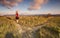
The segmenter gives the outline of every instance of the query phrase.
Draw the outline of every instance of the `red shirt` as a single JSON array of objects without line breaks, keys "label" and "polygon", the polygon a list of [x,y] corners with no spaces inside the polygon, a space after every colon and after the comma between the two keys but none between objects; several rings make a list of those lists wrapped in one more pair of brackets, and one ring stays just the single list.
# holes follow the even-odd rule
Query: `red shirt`
[{"label": "red shirt", "polygon": [[16,13],[16,17],[18,17],[18,13]]}]

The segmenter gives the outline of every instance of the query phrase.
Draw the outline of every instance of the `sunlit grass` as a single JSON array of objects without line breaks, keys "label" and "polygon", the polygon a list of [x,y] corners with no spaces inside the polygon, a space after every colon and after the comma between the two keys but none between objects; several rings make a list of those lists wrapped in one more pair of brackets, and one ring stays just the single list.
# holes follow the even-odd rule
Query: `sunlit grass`
[{"label": "sunlit grass", "polygon": [[[20,18],[19,18],[19,22],[18,22],[20,25],[22,25],[22,26],[29,26],[29,27],[33,27],[39,25],[39,24],[43,24],[44,22],[47,22],[47,20],[48,20],[48,22],[45,27],[43,27],[40,29],[40,36],[41,38],[47,38],[48,37],[48,38],[59,38],[59,33],[60,33],[60,17],[54,17],[52,19],[48,20],[49,18],[43,16],[20,16]],[[0,38],[4,38],[7,33],[13,33],[14,38],[17,38],[18,37],[18,38],[22,38],[19,35],[18,31],[17,30],[16,24],[17,24],[15,21],[16,21],[15,16],[9,16],[9,18],[8,18],[4,16],[4,17],[0,17]],[[10,18],[10,19],[9,19]]]}]

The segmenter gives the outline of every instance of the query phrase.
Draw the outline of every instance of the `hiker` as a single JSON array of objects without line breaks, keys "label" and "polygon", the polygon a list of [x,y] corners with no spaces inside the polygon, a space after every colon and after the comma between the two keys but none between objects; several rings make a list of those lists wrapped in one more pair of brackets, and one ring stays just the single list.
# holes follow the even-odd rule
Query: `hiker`
[{"label": "hiker", "polygon": [[18,24],[19,15],[17,10],[16,13],[16,21]]}]

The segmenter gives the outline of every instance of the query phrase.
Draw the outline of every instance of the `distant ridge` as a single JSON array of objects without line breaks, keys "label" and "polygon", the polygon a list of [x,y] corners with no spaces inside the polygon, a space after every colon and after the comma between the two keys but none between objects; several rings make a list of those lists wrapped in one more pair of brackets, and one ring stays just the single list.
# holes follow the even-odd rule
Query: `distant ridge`
[{"label": "distant ridge", "polygon": [[[54,16],[60,16],[60,14],[37,14],[31,15],[33,14],[28,15],[30,14],[26,15],[22,14],[19,16],[49,16],[47,15]],[[7,15],[0,15],[1,16],[15,16],[15,14],[9,14]]]},{"label": "distant ridge", "polygon": [[[23,16],[45,16],[50,15],[48,14],[37,14],[33,15],[20,15]],[[52,16],[60,16],[60,14],[50,14]],[[0,15],[3,16],[15,16],[15,14],[10,14],[12,15]]]}]

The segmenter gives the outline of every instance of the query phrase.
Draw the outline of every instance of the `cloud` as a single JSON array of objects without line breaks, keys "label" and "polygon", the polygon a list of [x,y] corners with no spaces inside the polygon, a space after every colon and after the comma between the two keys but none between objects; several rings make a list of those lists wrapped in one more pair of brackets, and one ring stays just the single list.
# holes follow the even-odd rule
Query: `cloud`
[{"label": "cloud", "polygon": [[22,2],[22,0],[0,0],[0,4],[3,6],[8,7],[6,8],[11,8],[18,5],[18,3]]},{"label": "cloud", "polygon": [[48,2],[48,0],[33,0],[33,2],[31,2],[31,4],[29,8],[27,9],[32,10],[36,10],[40,9],[42,5]]}]

